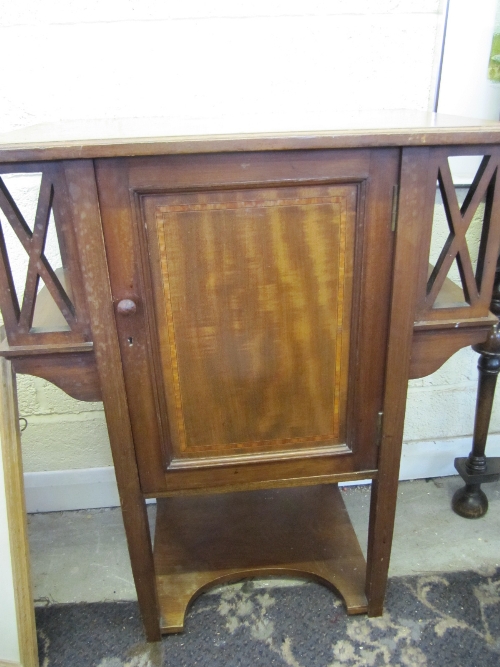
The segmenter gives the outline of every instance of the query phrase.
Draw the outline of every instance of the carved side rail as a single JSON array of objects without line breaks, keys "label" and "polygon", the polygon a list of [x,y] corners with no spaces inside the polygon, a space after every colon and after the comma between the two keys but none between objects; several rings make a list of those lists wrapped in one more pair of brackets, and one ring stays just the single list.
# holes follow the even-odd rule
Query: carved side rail
[{"label": "carved side rail", "polygon": [[[35,375],[51,381],[72,396],[81,400],[100,400],[100,392],[95,363],[88,311],[73,227],[68,189],[62,163],[41,163],[0,167],[0,306],[4,322],[4,334],[0,343],[0,355],[11,359],[16,372]],[[34,211],[31,221],[26,213],[26,200]],[[24,179],[29,185],[16,188],[16,181]]]},{"label": "carved side rail", "polygon": [[[499,147],[482,147],[478,168],[470,186],[454,182],[450,161],[458,157],[477,157],[478,148],[443,148],[435,150],[426,165],[429,170],[427,196],[422,202],[422,218],[424,239],[418,284],[417,319],[414,326],[410,378],[418,378],[433,373],[456,351],[471,344],[479,354],[479,380],[472,450],[468,457],[455,459],[455,466],[466,485],[457,491],[452,502],[453,511],[467,518],[476,518],[484,515],[488,507],[487,498],[480,485],[500,478],[500,459],[484,455],[497,377],[500,370],[500,272],[499,248],[500,238],[500,189],[497,185],[500,157]],[[447,227],[436,252],[436,209],[440,207]],[[453,266],[456,270],[452,280]]]},{"label": "carved side rail", "polygon": [[[457,157],[477,157],[478,148],[443,148],[434,150],[428,164],[428,196],[422,203],[423,241],[418,284],[419,292],[412,350],[410,378],[419,378],[436,371],[450,356],[463,347],[483,343],[497,320],[496,314],[489,312],[500,239],[500,194],[497,185],[500,152],[497,146],[482,147],[479,166],[470,186],[455,183],[450,164]],[[440,238],[435,233],[435,212],[437,201],[441,210],[445,231]]]}]

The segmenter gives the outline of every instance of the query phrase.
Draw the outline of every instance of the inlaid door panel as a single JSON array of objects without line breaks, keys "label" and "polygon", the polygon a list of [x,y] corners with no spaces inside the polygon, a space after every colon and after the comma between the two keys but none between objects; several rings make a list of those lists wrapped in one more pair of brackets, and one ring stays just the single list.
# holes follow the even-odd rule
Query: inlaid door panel
[{"label": "inlaid door panel", "polygon": [[[132,426],[143,492],[150,495],[313,483],[372,476],[377,466],[377,435],[383,396],[393,248],[393,191],[398,181],[399,153],[397,149],[266,152],[97,160],[96,171],[100,207]],[[133,308],[117,308],[122,300],[133,301]]]},{"label": "inlaid door panel", "polygon": [[161,359],[175,456],[228,455],[245,452],[264,452],[345,444],[346,436],[346,402],[348,379],[354,244],[357,187],[336,185],[292,188],[272,188],[144,197],[144,213],[152,262],[157,320],[159,324]]}]

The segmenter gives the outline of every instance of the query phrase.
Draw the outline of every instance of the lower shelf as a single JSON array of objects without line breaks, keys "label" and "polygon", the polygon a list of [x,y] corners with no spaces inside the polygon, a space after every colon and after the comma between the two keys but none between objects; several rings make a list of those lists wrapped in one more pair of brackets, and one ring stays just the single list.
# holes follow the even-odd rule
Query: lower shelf
[{"label": "lower shelf", "polygon": [[368,609],[365,593],[365,561],[337,485],[316,486],[199,496],[158,499],[154,552],[157,586],[161,615],[161,629],[163,633],[182,632],[187,607],[202,591],[217,584],[249,577],[268,575],[289,576],[313,579],[330,587],[343,597],[349,614],[365,613]]}]

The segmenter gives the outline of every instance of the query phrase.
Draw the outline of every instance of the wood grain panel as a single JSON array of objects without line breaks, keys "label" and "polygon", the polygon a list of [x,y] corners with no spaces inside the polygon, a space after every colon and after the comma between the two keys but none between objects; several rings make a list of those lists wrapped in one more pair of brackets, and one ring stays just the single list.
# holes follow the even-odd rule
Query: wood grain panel
[{"label": "wood grain panel", "polygon": [[163,368],[174,449],[178,456],[303,448],[321,445],[329,446],[345,442],[345,422],[352,280],[354,227],[357,187],[353,186],[318,186],[183,194],[145,198],[144,208],[157,275],[157,305]]}]

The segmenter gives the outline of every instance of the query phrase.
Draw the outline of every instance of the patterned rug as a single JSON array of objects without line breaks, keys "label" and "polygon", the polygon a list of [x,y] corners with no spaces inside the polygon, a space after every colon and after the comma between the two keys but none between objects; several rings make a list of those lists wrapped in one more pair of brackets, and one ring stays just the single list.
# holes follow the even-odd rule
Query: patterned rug
[{"label": "patterned rug", "polygon": [[301,586],[262,588],[250,581],[199,597],[189,611],[184,634],[166,636],[160,644],[144,643],[137,605],[133,602],[55,605],[36,609],[41,667],[255,667],[376,667],[385,665],[407,667],[498,667],[500,663],[500,569],[492,576],[482,576],[473,572],[397,578],[390,579],[384,617],[370,619],[364,616],[347,617],[340,601],[327,588],[310,583]]}]

